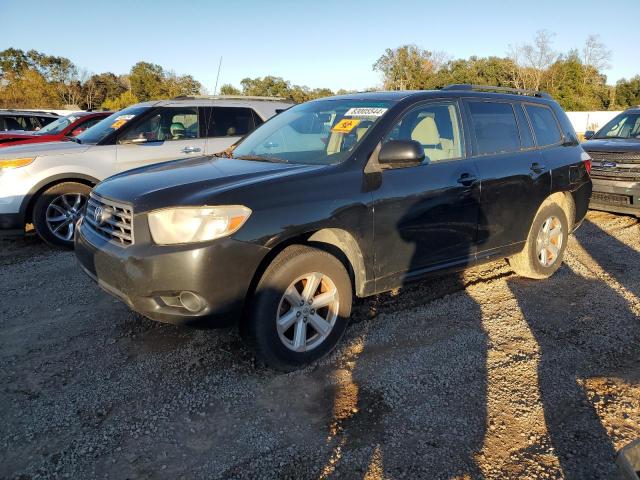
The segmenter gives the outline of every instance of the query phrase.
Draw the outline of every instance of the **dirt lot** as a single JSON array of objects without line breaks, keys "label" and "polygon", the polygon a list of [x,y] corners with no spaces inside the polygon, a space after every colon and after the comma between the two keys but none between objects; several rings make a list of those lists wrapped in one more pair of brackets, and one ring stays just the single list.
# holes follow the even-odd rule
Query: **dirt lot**
[{"label": "dirt lot", "polygon": [[400,292],[361,301],[340,350],[320,364],[291,374],[281,374],[256,365],[250,351],[244,349],[235,330],[181,328],[147,321],[97,289],[79,270],[71,253],[51,251],[33,238],[0,241],[0,366],[0,478],[367,478],[616,478],[615,451],[640,435],[640,225],[634,218],[592,212],[571,243],[566,263],[550,281],[531,281],[517,278],[501,261],[457,275],[417,283]]}]

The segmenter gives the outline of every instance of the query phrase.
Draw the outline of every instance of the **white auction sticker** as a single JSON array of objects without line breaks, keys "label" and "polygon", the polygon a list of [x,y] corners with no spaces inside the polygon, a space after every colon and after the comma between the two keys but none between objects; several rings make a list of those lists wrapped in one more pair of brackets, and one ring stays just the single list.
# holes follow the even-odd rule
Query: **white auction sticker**
[{"label": "white auction sticker", "polygon": [[383,115],[388,109],[387,108],[360,107],[350,108],[343,116],[364,117],[379,117]]}]

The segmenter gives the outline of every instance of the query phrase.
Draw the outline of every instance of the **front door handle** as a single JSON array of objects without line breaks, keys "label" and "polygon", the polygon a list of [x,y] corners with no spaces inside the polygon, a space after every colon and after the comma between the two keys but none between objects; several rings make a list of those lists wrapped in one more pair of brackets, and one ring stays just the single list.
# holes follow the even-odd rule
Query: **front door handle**
[{"label": "front door handle", "polygon": [[535,163],[532,163],[530,168],[532,172],[537,173],[542,173],[546,168],[544,165],[537,162],[533,162]]},{"label": "front door handle", "polygon": [[189,146],[182,148],[181,152],[186,153],[194,153],[201,152],[201,148],[197,147]]},{"label": "front door handle", "polygon": [[476,182],[477,181],[477,177],[471,174],[467,173],[462,173],[458,179],[457,182],[465,186],[469,186]]}]

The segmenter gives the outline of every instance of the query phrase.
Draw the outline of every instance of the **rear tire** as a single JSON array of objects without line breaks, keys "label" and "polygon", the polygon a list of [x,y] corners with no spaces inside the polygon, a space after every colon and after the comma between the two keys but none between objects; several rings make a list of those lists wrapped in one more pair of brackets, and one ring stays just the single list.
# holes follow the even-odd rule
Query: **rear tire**
[{"label": "rear tire", "polygon": [[36,233],[49,245],[60,248],[73,248],[73,239],[76,223],[87,201],[91,187],[77,182],[65,182],[53,186],[46,190],[37,198],[33,211],[33,222]]},{"label": "rear tire", "polygon": [[254,345],[258,358],[273,368],[285,371],[298,369],[329,354],[335,347],[347,328],[352,306],[352,289],[350,277],[340,261],[325,251],[301,245],[286,247],[271,263],[260,280],[251,304],[245,332],[248,340]]},{"label": "rear tire", "polygon": [[562,263],[568,239],[569,226],[565,211],[556,203],[552,202],[542,206],[538,211],[533,222],[526,242],[522,251],[510,257],[508,261],[514,272],[523,277],[535,279],[543,279],[552,276]]}]

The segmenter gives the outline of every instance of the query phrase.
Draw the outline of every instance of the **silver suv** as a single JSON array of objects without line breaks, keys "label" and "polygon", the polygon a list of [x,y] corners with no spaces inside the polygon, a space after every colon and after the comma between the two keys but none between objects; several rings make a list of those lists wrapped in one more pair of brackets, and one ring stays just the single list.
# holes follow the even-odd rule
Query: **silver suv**
[{"label": "silver suv", "polygon": [[102,180],[117,173],[150,164],[188,157],[198,157],[221,152],[276,114],[288,108],[291,104],[277,99],[258,97],[178,97],[174,99],[141,103],[115,113],[76,137],[72,141],[44,143],[3,148],[0,154],[0,229],[22,229],[26,223],[32,222],[38,235],[48,243],[55,246],[72,247],[75,223],[92,187]]}]

